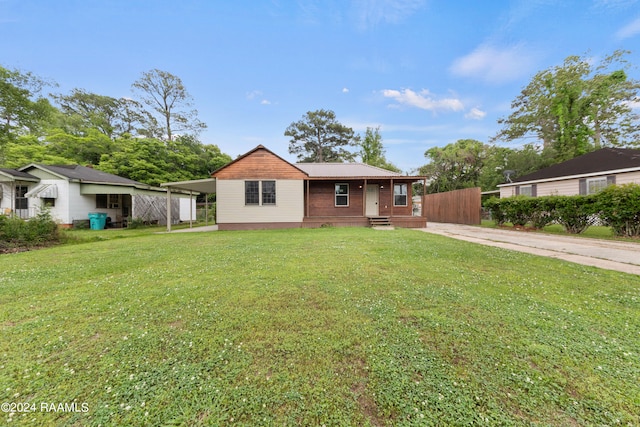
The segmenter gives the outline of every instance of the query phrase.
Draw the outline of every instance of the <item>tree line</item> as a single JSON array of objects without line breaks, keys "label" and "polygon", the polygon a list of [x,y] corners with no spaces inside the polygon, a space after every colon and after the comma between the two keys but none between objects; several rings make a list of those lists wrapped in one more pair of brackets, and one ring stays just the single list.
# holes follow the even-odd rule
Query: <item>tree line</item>
[{"label": "tree line", "polygon": [[168,72],[156,69],[146,72],[131,85],[133,96],[118,98],[92,93],[78,87],[67,94],[51,93],[48,97],[43,94],[45,87],[56,87],[55,83],[45,81],[31,73],[0,67],[0,165],[7,167],[19,167],[30,163],[90,165],[100,170],[152,185],[168,182],[208,177],[212,171],[232,160],[215,145],[204,145],[197,137],[207,125],[199,120],[197,110],[193,109],[193,99],[184,86],[180,78]]},{"label": "tree line", "polygon": [[[75,89],[68,94],[50,94],[54,104],[42,94],[43,88],[53,85],[33,75],[0,67],[0,166],[15,167],[34,162],[90,164],[101,170],[150,184],[207,177],[214,170],[232,160],[216,146],[202,144],[197,137],[206,127],[193,107],[193,100],[178,77],[157,69],[146,72],[132,84],[133,98],[115,98]],[[426,164],[413,172],[429,178],[428,192],[432,193],[479,186],[484,190],[492,190],[505,180],[505,173],[520,176],[603,147],[636,147],[640,145],[640,122],[638,113],[640,82],[627,76],[630,65],[625,59],[629,51],[616,51],[596,64],[588,57],[570,56],[560,65],[538,72],[511,104],[512,113],[497,122],[503,126],[487,143],[465,138],[442,147],[429,148],[425,152]],[[308,112],[285,129],[284,135],[290,139],[289,152],[302,162],[339,162],[359,160],[367,164],[399,172],[398,168],[386,159],[380,128],[367,128],[363,137],[338,121],[333,111],[322,109]],[[518,142],[519,148],[507,148],[499,143]]]}]

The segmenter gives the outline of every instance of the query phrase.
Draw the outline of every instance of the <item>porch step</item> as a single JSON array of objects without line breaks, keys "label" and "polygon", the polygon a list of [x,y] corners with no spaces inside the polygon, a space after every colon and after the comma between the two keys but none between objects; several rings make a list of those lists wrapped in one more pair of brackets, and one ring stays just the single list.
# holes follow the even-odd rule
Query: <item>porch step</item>
[{"label": "porch step", "polygon": [[369,224],[371,227],[384,226],[392,226],[392,224],[389,217],[385,217],[379,216],[377,217],[369,217]]}]

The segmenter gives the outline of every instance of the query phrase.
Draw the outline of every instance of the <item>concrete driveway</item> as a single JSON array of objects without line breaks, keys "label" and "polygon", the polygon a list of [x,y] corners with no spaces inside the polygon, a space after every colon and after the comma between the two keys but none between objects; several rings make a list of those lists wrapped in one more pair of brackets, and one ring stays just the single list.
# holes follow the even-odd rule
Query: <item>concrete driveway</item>
[{"label": "concrete driveway", "polygon": [[640,243],[632,243],[538,233],[488,228],[456,224],[436,223],[428,223],[426,228],[420,230],[422,231],[476,243],[565,260],[581,264],[633,274],[640,275]]}]

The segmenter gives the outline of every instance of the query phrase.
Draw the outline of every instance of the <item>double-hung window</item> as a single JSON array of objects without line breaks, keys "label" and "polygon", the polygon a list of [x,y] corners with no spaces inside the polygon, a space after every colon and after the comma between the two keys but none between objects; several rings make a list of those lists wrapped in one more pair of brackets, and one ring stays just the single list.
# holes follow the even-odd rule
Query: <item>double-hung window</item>
[{"label": "double-hung window", "polygon": [[405,183],[401,184],[394,184],[394,206],[407,206],[407,185],[408,184]]},{"label": "double-hung window", "polygon": [[265,205],[276,205],[276,181],[269,180],[267,181],[245,181],[245,205],[256,205],[260,206]]},{"label": "double-hung window", "polygon": [[606,188],[608,184],[607,181],[607,177],[598,177],[600,178],[595,178],[587,179],[587,194],[594,194],[599,192],[605,188]]},{"label": "double-hung window", "polygon": [[349,206],[349,184],[343,183],[336,183],[335,186],[335,206]]}]

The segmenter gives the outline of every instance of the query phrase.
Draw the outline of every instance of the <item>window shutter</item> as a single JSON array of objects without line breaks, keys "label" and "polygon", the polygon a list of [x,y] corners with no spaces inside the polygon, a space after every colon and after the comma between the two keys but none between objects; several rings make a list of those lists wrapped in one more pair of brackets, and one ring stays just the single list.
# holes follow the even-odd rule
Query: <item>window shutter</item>
[{"label": "window shutter", "polygon": [[579,182],[579,194],[582,195],[586,195],[587,193],[587,186],[586,179],[580,179]]},{"label": "window shutter", "polygon": [[609,175],[611,176],[607,176],[607,186],[611,185],[615,185],[616,183],[616,176],[614,175]]},{"label": "window shutter", "polygon": [[537,197],[537,184],[532,184],[531,189],[531,196],[533,197]]}]

